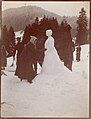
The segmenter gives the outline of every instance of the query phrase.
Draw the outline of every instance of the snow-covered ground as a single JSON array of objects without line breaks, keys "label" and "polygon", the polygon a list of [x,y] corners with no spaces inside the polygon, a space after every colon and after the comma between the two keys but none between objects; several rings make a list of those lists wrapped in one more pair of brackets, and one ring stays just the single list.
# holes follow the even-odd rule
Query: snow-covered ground
[{"label": "snow-covered ground", "polygon": [[[42,75],[43,79],[41,79],[46,81],[47,82],[43,84],[41,81],[37,81],[37,83],[34,82],[31,84],[26,81],[25,80],[21,82],[15,75],[14,77],[15,65],[14,67],[10,67],[10,66],[12,62],[12,58],[9,58],[8,61],[8,65],[5,71],[5,72],[7,75],[8,76],[3,75],[1,81],[1,117],[83,117],[85,118],[89,116],[89,47],[88,45],[84,45],[83,47],[82,45],[81,60],[80,62],[76,62],[75,59],[75,51],[74,53],[73,72],[78,76],[82,78],[78,80],[75,76],[73,79],[74,80],[69,80],[69,76],[65,79],[61,78],[65,76],[62,76],[59,81],[58,79],[55,83],[57,84],[52,83],[52,75],[51,77]],[[41,70],[40,65],[38,71],[39,73]],[[62,74],[65,75],[67,74]],[[48,83],[47,81],[48,79]]]}]

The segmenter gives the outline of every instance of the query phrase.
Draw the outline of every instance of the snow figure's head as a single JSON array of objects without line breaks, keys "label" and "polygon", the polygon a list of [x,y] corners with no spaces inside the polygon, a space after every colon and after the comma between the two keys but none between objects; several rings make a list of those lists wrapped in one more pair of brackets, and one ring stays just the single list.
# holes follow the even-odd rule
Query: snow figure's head
[{"label": "snow figure's head", "polygon": [[52,30],[50,29],[48,30],[46,30],[46,36],[50,37],[51,35],[52,37]]}]

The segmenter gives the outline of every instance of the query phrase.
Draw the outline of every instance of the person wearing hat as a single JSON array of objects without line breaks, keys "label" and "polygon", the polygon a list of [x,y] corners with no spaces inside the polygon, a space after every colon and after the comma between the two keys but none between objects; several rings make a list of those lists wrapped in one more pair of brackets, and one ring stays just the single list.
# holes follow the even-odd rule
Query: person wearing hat
[{"label": "person wearing hat", "polygon": [[30,41],[33,45],[34,44],[35,51],[35,55],[34,62],[33,61],[34,69],[37,76],[37,50],[36,46],[37,42],[37,38],[34,36],[30,36]]},{"label": "person wearing hat", "polygon": [[30,39],[30,41],[25,45],[23,50],[19,57],[18,64],[17,68],[16,69],[15,75],[18,76],[19,79],[20,77],[21,81],[24,79],[31,83],[32,83],[33,78],[36,76],[36,72],[34,68],[33,67],[34,64],[36,60],[36,47],[35,49],[36,44],[35,46],[37,38],[33,36],[31,36]]}]

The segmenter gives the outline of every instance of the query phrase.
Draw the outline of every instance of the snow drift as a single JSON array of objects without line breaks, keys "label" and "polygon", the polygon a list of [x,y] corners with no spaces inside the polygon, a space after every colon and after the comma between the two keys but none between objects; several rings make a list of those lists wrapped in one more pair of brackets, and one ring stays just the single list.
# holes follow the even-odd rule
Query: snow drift
[{"label": "snow drift", "polygon": [[[14,74],[15,67],[11,67],[9,66],[12,61],[12,58],[8,60],[8,66],[5,71],[5,74],[6,72],[7,76],[2,76],[1,87],[1,117],[82,117],[87,118],[89,115],[89,73],[88,75],[89,67],[89,46],[87,45],[83,45],[82,48],[81,61],[79,62],[74,61],[73,66],[73,70],[74,76],[70,74],[65,77],[66,73],[64,73],[61,75],[57,77],[55,76],[41,74],[39,75],[34,79],[32,84],[30,84],[26,81],[25,80],[21,82]],[[38,72],[40,72],[41,68],[39,66]],[[74,55],[75,57],[75,52]]]}]

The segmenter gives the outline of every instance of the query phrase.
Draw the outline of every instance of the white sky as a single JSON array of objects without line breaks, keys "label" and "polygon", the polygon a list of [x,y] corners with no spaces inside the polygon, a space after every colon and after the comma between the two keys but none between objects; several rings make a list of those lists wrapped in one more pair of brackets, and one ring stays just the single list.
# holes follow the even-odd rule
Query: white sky
[{"label": "white sky", "polygon": [[25,2],[19,1],[3,1],[2,4],[2,10],[5,10],[11,8],[15,8],[23,6],[27,5],[26,6],[32,5],[33,6],[38,6],[49,11],[53,12],[62,16],[77,16],[79,15],[79,11],[80,11],[82,7],[84,7],[87,13],[88,18],[90,15],[90,2],[88,1],[72,2],[64,2],[60,1],[62,2],[56,2],[58,1],[54,2],[49,1],[51,2],[37,1],[39,2],[35,1],[23,1]]}]

